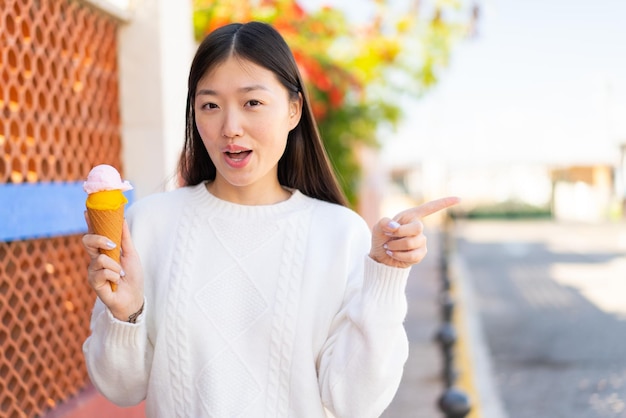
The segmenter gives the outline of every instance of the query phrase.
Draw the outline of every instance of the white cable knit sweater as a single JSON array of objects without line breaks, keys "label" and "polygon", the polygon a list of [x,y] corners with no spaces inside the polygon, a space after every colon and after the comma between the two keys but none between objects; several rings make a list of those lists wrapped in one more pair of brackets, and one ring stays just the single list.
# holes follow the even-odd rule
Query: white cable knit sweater
[{"label": "white cable knit sweater", "polygon": [[140,254],[145,276],[145,310],[135,325],[116,320],[98,299],[92,315],[92,333],[83,346],[90,378],[99,390],[118,405],[133,405],[145,399],[148,418],[211,417],[321,418],[329,416],[359,418],[378,417],[389,404],[397,390],[409,349],[403,325],[407,307],[405,293],[408,269],[398,269],[376,263],[368,257],[371,235],[365,222],[349,209],[307,197],[297,190],[287,201],[267,206],[242,206],[217,199],[201,184],[147,197],[132,205],[127,213],[135,246]]}]

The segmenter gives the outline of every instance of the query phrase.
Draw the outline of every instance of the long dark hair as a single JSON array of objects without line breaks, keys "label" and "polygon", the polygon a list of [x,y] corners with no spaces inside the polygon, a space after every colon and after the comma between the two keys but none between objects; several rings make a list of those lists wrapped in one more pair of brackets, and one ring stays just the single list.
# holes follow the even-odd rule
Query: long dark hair
[{"label": "long dark hair", "polygon": [[215,180],[216,168],[208,154],[196,126],[194,104],[197,85],[200,79],[217,65],[224,62],[232,55],[248,60],[273,72],[281,84],[288,90],[291,100],[298,100],[298,94],[302,94],[303,101],[302,116],[297,126],[289,133],[285,151],[278,163],[278,179],[281,185],[296,189],[311,197],[345,206],[347,201],[338,183],[325,150],[313,115],[307,93],[299,71],[292,53],[282,36],[270,25],[259,22],[250,22],[245,24],[233,23],[219,28],[210,33],[201,43],[191,64],[188,82],[185,143],[179,161],[179,170],[182,182],[186,185],[196,185],[207,180]]}]

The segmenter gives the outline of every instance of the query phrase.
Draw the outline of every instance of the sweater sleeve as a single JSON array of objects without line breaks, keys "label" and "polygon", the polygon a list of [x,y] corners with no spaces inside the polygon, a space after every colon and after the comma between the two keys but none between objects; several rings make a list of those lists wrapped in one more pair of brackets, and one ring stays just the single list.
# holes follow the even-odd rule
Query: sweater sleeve
[{"label": "sweater sleeve", "polygon": [[405,291],[409,270],[391,267],[377,263],[366,255],[363,269],[357,269],[363,274],[362,278],[349,280],[342,308],[333,321],[328,339],[318,360],[320,389],[324,406],[338,418],[366,417],[379,417],[392,400],[399,386],[404,366],[408,356],[408,342],[403,323],[407,310],[407,304]]},{"label": "sweater sleeve", "polygon": [[147,329],[144,317],[145,313],[150,307],[144,303],[144,311],[138,318],[135,324],[118,321],[98,298],[91,317],[91,334],[83,344],[83,351],[89,376],[92,382],[99,391],[112,402],[120,406],[131,406],[139,403],[146,397],[149,377],[149,365],[152,349],[147,337]]}]

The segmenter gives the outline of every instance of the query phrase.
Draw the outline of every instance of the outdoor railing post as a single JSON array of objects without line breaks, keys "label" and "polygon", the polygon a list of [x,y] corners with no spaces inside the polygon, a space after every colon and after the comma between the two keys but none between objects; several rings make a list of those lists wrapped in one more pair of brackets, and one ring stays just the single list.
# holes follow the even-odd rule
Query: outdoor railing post
[{"label": "outdoor railing post", "polygon": [[448,387],[439,399],[438,405],[440,409],[444,414],[446,418],[463,418],[467,416],[471,409],[469,398],[464,392],[454,387]]},{"label": "outdoor railing post", "polygon": [[437,334],[437,339],[440,345],[443,357],[443,376],[445,387],[451,387],[455,382],[457,375],[454,365],[454,347],[457,338],[456,331],[451,323],[444,323],[440,328]]},{"label": "outdoor railing post", "polygon": [[439,299],[441,307],[442,324],[436,334],[435,338],[439,345],[442,352],[443,368],[444,391],[438,399],[438,406],[446,418],[464,418],[469,414],[471,407],[469,396],[461,390],[454,386],[458,376],[455,366],[455,358],[454,354],[458,336],[454,325],[455,301],[451,293],[452,285],[449,269],[449,257],[451,249],[451,241],[450,229],[451,219],[448,215],[444,220],[441,232],[441,256],[440,273],[442,284],[442,292]]}]

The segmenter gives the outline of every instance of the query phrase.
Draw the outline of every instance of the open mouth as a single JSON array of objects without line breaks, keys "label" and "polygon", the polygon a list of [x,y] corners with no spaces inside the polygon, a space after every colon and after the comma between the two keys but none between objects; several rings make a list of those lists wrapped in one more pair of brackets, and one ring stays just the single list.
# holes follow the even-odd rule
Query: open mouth
[{"label": "open mouth", "polygon": [[235,161],[242,161],[247,157],[253,152],[250,150],[239,150],[241,151],[236,151],[228,152],[230,151],[225,152],[226,156],[231,159]]}]

